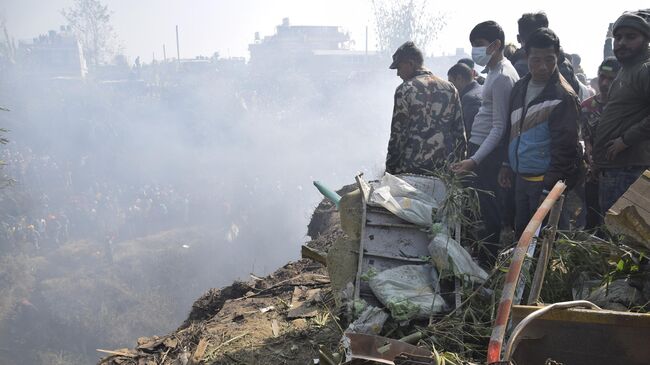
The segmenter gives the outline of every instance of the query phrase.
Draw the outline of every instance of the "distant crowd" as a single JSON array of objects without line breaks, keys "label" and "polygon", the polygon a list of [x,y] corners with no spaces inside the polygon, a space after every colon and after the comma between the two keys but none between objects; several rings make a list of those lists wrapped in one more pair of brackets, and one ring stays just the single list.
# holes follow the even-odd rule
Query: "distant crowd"
[{"label": "distant crowd", "polygon": [[10,186],[4,189],[0,203],[2,240],[12,248],[26,246],[38,249],[60,245],[72,238],[93,238],[103,240],[125,239],[189,223],[190,218],[191,198],[189,193],[183,193],[171,186],[152,183],[138,186],[110,181],[100,181],[89,184],[77,181],[75,172],[70,164],[62,164],[50,156],[37,154],[28,148],[17,148],[13,145],[2,150],[2,159],[6,164],[3,171],[13,182],[9,181]]}]

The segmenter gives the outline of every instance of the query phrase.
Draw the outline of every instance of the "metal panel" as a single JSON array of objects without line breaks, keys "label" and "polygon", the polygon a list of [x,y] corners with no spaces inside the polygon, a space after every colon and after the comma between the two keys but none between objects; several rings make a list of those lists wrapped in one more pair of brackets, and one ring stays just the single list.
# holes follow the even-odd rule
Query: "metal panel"
[{"label": "metal panel", "polygon": [[[650,357],[650,348],[647,343],[650,338],[650,314],[646,314],[597,310],[572,309],[548,313],[530,323],[522,333],[524,337],[514,350],[513,358],[517,364],[541,365],[550,358],[561,363],[574,365],[617,364],[625,364],[636,365],[647,364]],[[513,306],[512,318],[513,326],[539,307],[521,306]]]},{"label": "metal panel", "polygon": [[[360,276],[372,269],[378,272],[404,265],[416,265],[429,263],[425,257],[429,256],[428,245],[430,241],[428,234],[423,228],[401,219],[382,207],[371,206],[367,204],[364,196],[360,245],[359,266],[357,275],[355,297],[357,299],[362,298],[372,304],[378,304],[367,282],[360,280]],[[439,180],[430,177],[412,176],[400,176],[419,189],[425,189],[425,182],[429,182],[429,188],[427,193],[432,194],[437,199],[444,197],[444,185]],[[435,184],[431,184],[432,178]]]}]

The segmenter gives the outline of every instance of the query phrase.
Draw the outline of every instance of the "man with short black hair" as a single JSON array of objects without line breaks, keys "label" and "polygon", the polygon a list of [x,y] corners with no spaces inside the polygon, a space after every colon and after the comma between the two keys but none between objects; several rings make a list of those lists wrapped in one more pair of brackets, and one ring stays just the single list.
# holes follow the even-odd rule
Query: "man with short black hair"
[{"label": "man with short black hair", "polygon": [[569,84],[560,74],[557,63],[560,52],[560,41],[552,30],[545,28],[541,28],[532,33],[526,41],[525,46],[530,72],[515,84],[512,93],[510,109],[508,155],[509,163],[500,170],[499,177],[499,185],[506,187],[512,185],[512,173],[515,172],[515,202],[516,206],[515,227],[515,236],[519,237],[538,207],[544,195],[548,193],[559,180],[565,180],[571,189],[579,177],[580,151],[577,122],[579,109],[577,96]]},{"label": "man with short black hair", "polygon": [[593,155],[593,162],[599,170],[599,189],[601,208],[604,214],[613,205],[650,165],[650,20],[650,8],[633,12],[627,12],[620,16],[613,26],[614,44],[614,53],[622,68],[610,87],[608,100],[594,134]]},{"label": "man with short black hair", "polygon": [[411,173],[429,175],[446,164],[449,158],[463,158],[466,146],[462,113],[458,92],[452,84],[435,76],[423,66],[422,52],[410,41],[400,46],[393,56],[393,61],[389,69],[397,69],[397,74],[403,81],[395,91],[393,115],[386,162],[386,172],[393,174]]},{"label": "man with short black hair", "polygon": [[457,63],[466,65],[470,68],[472,72],[473,78],[475,80],[481,85],[483,85],[485,81],[485,77],[482,77],[484,76],[478,74],[475,69],[475,62],[470,58],[463,58],[457,61]]},{"label": "man with short black hair", "polygon": [[454,85],[460,94],[466,137],[470,139],[472,125],[475,117],[481,105],[482,99],[482,86],[474,79],[472,71],[465,63],[458,63],[451,67],[448,72],[448,81]]},{"label": "man with short black hair", "polygon": [[[525,45],[528,37],[539,28],[548,28],[549,22],[547,15],[543,12],[537,13],[525,13],[518,21],[518,30],[517,41],[521,44],[521,48],[516,53],[515,57],[516,61],[514,65],[520,77],[524,77],[529,72],[528,65],[528,59],[525,50]],[[559,70],[562,75],[571,86],[576,94],[580,95],[580,83],[576,77],[570,60],[565,55],[561,48],[558,58],[558,64]]]},{"label": "man with short black hair", "polygon": [[468,158],[452,166],[452,170],[456,173],[474,172],[476,176],[472,183],[479,192],[481,215],[484,226],[478,238],[484,242],[490,252],[478,259],[487,266],[491,266],[498,250],[501,224],[497,202],[494,195],[497,189],[497,174],[501,163],[498,148],[506,131],[510,93],[514,84],[518,79],[517,72],[509,61],[504,57],[503,52],[505,41],[505,35],[500,25],[493,21],[486,21],[475,26],[470,33],[469,39],[472,46],[472,58],[478,65],[485,66],[488,71],[482,94],[482,104],[474,120],[468,146]]},{"label": "man with short black hair", "polygon": [[515,52],[515,61],[513,65],[517,71],[520,77],[524,77],[528,72],[528,61],[524,50],[524,46],[527,38],[536,30],[542,28],[548,28],[549,24],[547,16],[544,12],[539,12],[535,13],[524,13],[518,20],[518,29],[517,40],[520,44],[521,48]]}]

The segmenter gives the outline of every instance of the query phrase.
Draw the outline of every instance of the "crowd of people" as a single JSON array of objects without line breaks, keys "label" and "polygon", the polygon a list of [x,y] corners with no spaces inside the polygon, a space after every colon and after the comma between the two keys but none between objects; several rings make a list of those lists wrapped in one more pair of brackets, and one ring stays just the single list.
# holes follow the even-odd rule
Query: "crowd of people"
[{"label": "crowd of people", "polygon": [[[624,12],[611,26],[603,56],[596,79],[586,80],[578,55],[565,53],[561,46],[560,38],[549,26],[549,19],[545,13],[526,13],[518,21],[518,47],[505,43],[505,35],[501,26],[492,20],[479,23],[469,33],[473,59],[463,59],[449,69],[446,81],[424,68],[422,53],[413,42],[407,42],[394,53],[391,67],[404,82],[397,88],[386,165],[386,172],[428,174],[452,161],[451,172],[467,177],[467,183],[478,190],[482,220],[475,238],[485,245],[478,258],[483,265],[492,266],[497,252],[505,245],[500,240],[501,228],[514,227],[515,239],[520,236],[541,202],[559,180],[568,185],[567,193],[577,196],[582,203],[582,214],[573,220],[573,226],[590,229],[600,226],[604,215],[650,164],[650,9]],[[570,229],[570,213],[564,208],[560,220],[560,229]],[[479,75],[475,70],[475,64],[485,68]]]},{"label": "crowd of people", "polygon": [[[79,175],[84,175],[83,167],[60,162],[46,154],[39,154],[28,148],[20,148],[13,144],[3,150],[1,159],[6,163],[4,173],[12,180],[4,190],[0,203],[2,214],[2,241],[11,248],[29,247],[37,249],[61,245],[70,239],[89,238],[110,241],[129,238],[189,223],[192,200],[189,193],[184,193],[170,185],[155,184],[134,185],[106,179],[101,182],[85,183]],[[84,165],[83,156],[78,165]]]}]

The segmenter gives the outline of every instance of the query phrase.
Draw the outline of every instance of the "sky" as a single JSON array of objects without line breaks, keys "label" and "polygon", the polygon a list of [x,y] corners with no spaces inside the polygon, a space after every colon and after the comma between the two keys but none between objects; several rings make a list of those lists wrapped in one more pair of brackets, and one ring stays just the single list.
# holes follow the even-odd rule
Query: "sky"
[{"label": "sky", "polygon": [[[210,56],[216,52],[225,57],[248,57],[248,43],[253,42],[255,31],[262,36],[272,35],[284,17],[289,17],[292,25],[338,25],[349,31],[356,49],[365,49],[365,28],[369,28],[369,48],[374,49],[376,44],[371,0],[241,0],[237,1],[217,0],[103,0],[112,13],[112,23],[124,53],[132,62],[138,55],[146,63],[154,57],[162,59],[162,44],[166,45],[168,56],[175,54],[175,26],[179,25],[181,58],[192,58],[199,55]],[[438,54],[454,54],[456,48],[470,49],[468,35],[474,25],[485,20],[496,20],[504,29],[507,41],[516,42],[516,22],[523,12],[545,11],[548,15],[551,27],[559,36],[564,50],[582,55],[583,67],[588,76],[593,76],[602,57],[602,48],[608,24],[613,21],[624,11],[648,7],[647,0],[631,0],[608,2],[607,6],[577,1],[548,0],[543,2],[509,1],[492,2],[466,0],[462,2],[452,1],[431,1],[429,5],[433,12],[446,14],[447,24],[428,53]],[[74,0],[0,0],[0,15],[6,19],[8,33],[18,40],[32,38],[64,23],[60,10],[70,6]]]}]

